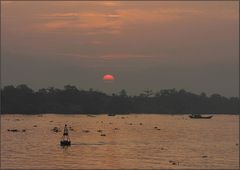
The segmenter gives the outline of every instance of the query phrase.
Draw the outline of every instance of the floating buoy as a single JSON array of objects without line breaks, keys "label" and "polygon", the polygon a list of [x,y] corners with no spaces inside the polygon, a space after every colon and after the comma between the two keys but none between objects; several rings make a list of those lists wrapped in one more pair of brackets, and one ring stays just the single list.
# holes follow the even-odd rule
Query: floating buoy
[{"label": "floating buoy", "polygon": [[61,140],[60,143],[61,146],[70,146],[71,145],[71,141],[67,140]]},{"label": "floating buoy", "polygon": [[[60,142],[60,145],[63,146],[70,146],[71,145],[71,141],[70,141],[68,129],[66,124],[65,123],[64,132],[62,138]],[[60,129],[56,127],[54,127],[53,131],[55,128],[56,131],[54,132],[60,132]]]}]

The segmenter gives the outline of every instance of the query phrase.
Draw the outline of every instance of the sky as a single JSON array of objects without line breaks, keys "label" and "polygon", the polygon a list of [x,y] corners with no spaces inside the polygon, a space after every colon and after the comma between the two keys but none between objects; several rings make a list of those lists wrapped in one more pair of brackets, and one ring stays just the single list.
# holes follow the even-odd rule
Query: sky
[{"label": "sky", "polygon": [[[150,89],[156,92],[162,89],[176,88],[177,90],[182,89],[198,94],[204,92],[209,95],[216,93],[229,97],[238,96],[239,68],[239,6],[237,1],[154,1],[140,1],[136,2],[130,1],[74,1],[70,2],[64,1],[49,1],[41,2],[37,1],[27,2],[7,1],[1,2],[1,44],[1,70],[2,86],[25,84],[34,89],[53,87],[61,88],[65,85],[70,84],[82,89],[87,89],[91,88],[109,93],[117,92],[124,88],[130,94],[134,95]],[[106,73],[114,76],[114,81],[106,82],[102,78]]]}]

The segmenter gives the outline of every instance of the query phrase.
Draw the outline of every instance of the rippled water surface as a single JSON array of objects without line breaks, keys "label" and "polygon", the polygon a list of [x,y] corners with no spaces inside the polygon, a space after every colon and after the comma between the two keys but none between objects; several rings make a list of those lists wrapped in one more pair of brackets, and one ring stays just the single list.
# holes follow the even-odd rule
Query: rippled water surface
[{"label": "rippled water surface", "polygon": [[[1,115],[1,168],[36,168],[75,169],[88,168],[92,169],[101,168],[115,168],[119,169],[128,168],[155,168],[159,169],[164,168],[202,168],[215,169],[224,168],[239,168],[239,117],[236,115],[216,115],[211,119],[191,119],[186,115],[164,115],[144,114],[138,115],[134,114],[126,115],[109,116],[105,115],[94,116],[82,115],[67,115],[46,114],[42,115]],[[58,144],[63,132],[56,133],[50,130],[55,127],[60,127],[62,131],[65,122],[74,130],[69,132],[72,143],[71,147],[63,148]],[[13,132],[7,130],[9,129],[17,129],[21,131]],[[100,135],[105,133],[105,137]],[[27,131],[22,132],[23,128]]]}]

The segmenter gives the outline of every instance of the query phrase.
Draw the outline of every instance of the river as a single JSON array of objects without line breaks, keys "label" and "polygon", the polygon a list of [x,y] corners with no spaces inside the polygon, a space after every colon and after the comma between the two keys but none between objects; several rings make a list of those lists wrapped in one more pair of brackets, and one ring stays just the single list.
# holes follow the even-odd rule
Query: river
[{"label": "river", "polygon": [[[210,119],[191,119],[186,115],[133,114],[112,116],[104,115],[88,116],[90,115],[73,115],[51,114],[33,115],[7,114],[1,116],[1,168],[5,169],[9,168],[52,169],[87,169],[126,169],[138,168],[157,169],[225,169],[239,168],[239,115],[215,115]],[[64,124],[71,126],[70,137],[72,144],[70,147],[60,147],[59,142],[61,137]],[[52,132],[53,127],[59,127],[62,132]],[[20,130],[17,132],[8,131],[14,129]]]}]

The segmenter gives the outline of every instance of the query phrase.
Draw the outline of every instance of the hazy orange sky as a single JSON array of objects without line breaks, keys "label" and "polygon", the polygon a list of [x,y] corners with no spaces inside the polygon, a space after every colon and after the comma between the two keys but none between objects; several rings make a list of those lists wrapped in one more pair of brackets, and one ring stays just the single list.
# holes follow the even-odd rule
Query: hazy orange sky
[{"label": "hazy orange sky", "polygon": [[[137,2],[125,1],[99,1],[93,2],[89,1],[81,2],[52,1],[42,2],[37,1],[25,2],[8,1],[1,3],[2,12],[1,16],[2,24],[2,33],[1,37],[2,45],[2,59],[1,72],[3,85],[11,84],[16,85],[24,83],[35,89],[52,86],[61,88],[68,83],[84,89],[93,88],[108,92],[118,91],[125,88],[130,94],[135,94],[147,89],[151,89],[155,91],[166,88],[184,89],[192,92],[199,93],[203,91],[209,94],[218,93],[227,96],[238,96],[238,62],[239,34],[238,1],[227,2],[219,1],[173,1],[169,2],[159,1],[141,1]],[[108,84],[104,83],[102,79],[103,74],[114,74],[115,82]]]}]

